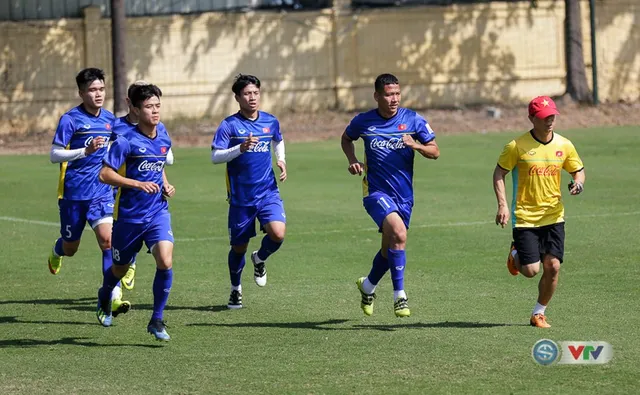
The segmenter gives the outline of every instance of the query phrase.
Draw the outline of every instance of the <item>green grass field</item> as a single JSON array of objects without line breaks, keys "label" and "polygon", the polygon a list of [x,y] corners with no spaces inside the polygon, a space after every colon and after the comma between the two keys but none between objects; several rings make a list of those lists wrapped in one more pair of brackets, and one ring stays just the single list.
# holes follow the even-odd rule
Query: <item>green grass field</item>
[{"label": "green grass field", "polygon": [[[591,393],[637,393],[640,373],[639,257],[640,190],[639,127],[567,131],[563,134],[573,140],[586,165],[586,191],[579,197],[565,196],[567,216],[566,254],[556,295],[546,312],[553,327],[547,331],[527,326],[536,299],[538,278],[511,277],[504,266],[511,232],[493,225],[496,205],[491,184],[492,171],[503,145],[518,134],[439,136],[442,156],[437,162],[416,158],[415,202],[407,250],[406,287],[413,316],[400,320],[393,315],[391,282],[387,276],[380,284],[374,317],[363,317],[354,280],[367,273],[379,243],[379,236],[361,204],[361,182],[346,172],[347,165],[337,141],[291,144],[287,147],[289,180],[280,186],[289,222],[285,245],[268,262],[269,284],[264,289],[254,286],[249,262],[244,275],[244,309],[230,312],[225,307],[229,295],[224,167],[210,165],[208,149],[175,149],[176,164],[166,170],[178,192],[171,204],[175,237],[174,282],[166,317],[172,342],[159,344],[146,331],[152,304],[153,258],[141,253],[135,290],[125,293],[134,310],[116,319],[113,328],[101,328],[94,315],[96,291],[101,283],[100,257],[93,234],[87,230],[77,256],[65,259],[61,273],[54,277],[48,272],[46,258],[58,232],[58,215],[55,197],[58,168],[44,156],[0,156],[0,239],[2,283],[0,290],[0,394],[274,393],[338,394],[517,393],[582,394]],[[531,346],[542,337],[554,340],[601,340],[614,345],[614,359],[604,366],[538,366],[531,357]],[[260,238],[255,238],[249,250],[257,248]]]}]

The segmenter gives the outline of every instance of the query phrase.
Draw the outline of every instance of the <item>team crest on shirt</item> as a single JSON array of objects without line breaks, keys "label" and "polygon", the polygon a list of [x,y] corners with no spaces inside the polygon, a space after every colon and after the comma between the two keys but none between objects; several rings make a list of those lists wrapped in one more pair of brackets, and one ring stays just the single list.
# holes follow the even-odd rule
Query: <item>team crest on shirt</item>
[{"label": "team crest on shirt", "polygon": [[563,152],[561,151],[556,151],[556,157],[561,157],[563,156]]},{"label": "team crest on shirt", "polygon": [[401,124],[399,125],[398,126],[398,130],[403,131],[407,129],[407,125],[405,124]]},{"label": "team crest on shirt", "polygon": [[111,125],[107,123],[108,124],[105,124],[106,131],[107,130],[111,130]]},{"label": "team crest on shirt", "polygon": [[266,127],[265,127],[261,130],[265,133],[270,133],[270,128]]},{"label": "team crest on shirt", "polygon": [[161,153],[164,154],[167,152],[167,148],[165,147],[161,147]]}]

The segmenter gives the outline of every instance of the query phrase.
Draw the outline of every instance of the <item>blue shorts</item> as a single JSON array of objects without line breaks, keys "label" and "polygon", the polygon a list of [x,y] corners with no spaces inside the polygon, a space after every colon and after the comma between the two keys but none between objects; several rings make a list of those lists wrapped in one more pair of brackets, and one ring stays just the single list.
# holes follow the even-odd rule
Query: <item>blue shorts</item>
[{"label": "blue shorts", "polygon": [[375,192],[363,198],[363,204],[366,210],[378,227],[380,232],[382,232],[382,226],[385,218],[390,214],[394,212],[397,212],[403,221],[407,229],[409,229],[410,217],[411,217],[413,204],[411,203],[402,203],[397,201],[393,198],[381,192]]},{"label": "blue shorts", "polygon": [[153,246],[160,241],[169,241],[173,243],[174,239],[171,224],[171,217],[168,211],[160,212],[151,222],[138,224],[119,221],[114,222],[112,236],[112,249],[113,263],[117,265],[123,265],[132,263],[136,254],[141,250],[143,241],[150,251]]},{"label": "blue shorts", "polygon": [[256,236],[255,221],[257,217],[260,224],[260,229],[264,232],[264,226],[270,222],[277,221],[286,223],[286,216],[283,203],[278,193],[276,193],[266,197],[255,206],[250,206],[246,207],[229,205],[228,227],[230,240],[230,245],[240,245],[248,243],[251,238]]},{"label": "blue shorts", "polygon": [[114,200],[112,195],[109,194],[92,200],[77,201],[64,199],[59,199],[58,204],[59,204],[60,220],[61,227],[60,232],[63,240],[69,242],[80,240],[87,221],[93,229],[101,223],[113,223]]}]

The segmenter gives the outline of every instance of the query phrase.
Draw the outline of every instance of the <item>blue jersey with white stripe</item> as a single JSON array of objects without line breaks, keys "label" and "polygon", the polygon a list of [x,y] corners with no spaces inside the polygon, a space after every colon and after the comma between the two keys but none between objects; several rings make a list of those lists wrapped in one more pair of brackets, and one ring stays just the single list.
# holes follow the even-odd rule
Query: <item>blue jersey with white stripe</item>
[{"label": "blue jersey with white stripe", "polygon": [[388,119],[382,117],[376,109],[357,115],[346,128],[346,134],[351,140],[363,139],[365,150],[365,175],[363,179],[363,193],[365,197],[374,192],[382,192],[402,203],[413,203],[413,178],[414,150],[406,146],[403,141],[403,135],[408,134],[421,143],[426,143],[435,139],[435,134],[426,120],[414,111],[404,108],[399,108],[395,116]]},{"label": "blue jersey with white stripe", "polygon": [[102,160],[106,152],[107,145],[112,135],[112,128],[116,117],[110,112],[101,108],[99,115],[95,116],[85,111],[83,105],[78,105],[63,115],[60,120],[51,144],[73,150],[87,147],[95,137],[103,137],[106,141],[103,147],[84,158],[60,164],[60,175],[58,187],[58,198],[72,200],[91,200],[111,193],[111,186],[101,183],[98,177],[102,164]]},{"label": "blue jersey with white stripe", "polygon": [[[171,140],[163,125],[157,125],[157,136],[153,139],[140,132],[137,126],[125,131],[116,138],[104,159],[104,164],[115,170],[124,177],[144,182],[153,182],[159,185],[162,192],[163,182],[163,172],[165,165],[167,153],[171,147]],[[114,220],[132,223],[146,223],[152,221],[157,214],[168,209],[168,204],[161,192],[150,194],[140,190],[131,188],[118,188],[114,210]]]},{"label": "blue jersey with white stripe", "polygon": [[259,142],[254,147],[227,163],[227,193],[230,204],[237,206],[255,206],[262,199],[271,193],[277,193],[278,189],[272,166],[271,151],[271,141],[282,141],[279,123],[275,116],[265,112],[259,111],[258,118],[254,120],[250,120],[238,113],[228,117],[221,122],[213,138],[212,149],[227,149],[243,143],[251,133],[253,137],[259,138]]}]

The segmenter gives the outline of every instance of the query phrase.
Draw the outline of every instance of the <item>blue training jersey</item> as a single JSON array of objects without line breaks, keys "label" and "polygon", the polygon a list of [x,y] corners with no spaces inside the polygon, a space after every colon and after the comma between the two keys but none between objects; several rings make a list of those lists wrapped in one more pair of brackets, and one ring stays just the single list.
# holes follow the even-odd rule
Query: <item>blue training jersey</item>
[{"label": "blue training jersey", "polygon": [[101,137],[106,138],[106,144],[95,152],[84,158],[60,164],[60,174],[58,186],[58,198],[72,200],[91,200],[111,193],[111,187],[100,182],[98,176],[102,166],[102,160],[106,152],[106,148],[112,135],[112,128],[116,117],[106,109],[101,109],[99,115],[95,116],[86,112],[81,104],[63,115],[60,120],[51,144],[69,149],[86,148],[94,138]]},{"label": "blue training jersey", "polygon": [[231,205],[238,206],[255,206],[263,198],[273,192],[279,192],[272,166],[271,153],[271,141],[283,141],[278,120],[271,114],[259,111],[258,119],[250,120],[238,113],[228,117],[222,121],[215,133],[212,144],[212,149],[227,149],[239,145],[251,134],[259,138],[259,142],[253,147],[227,163],[226,175],[228,200]]},{"label": "blue training jersey", "polygon": [[[114,169],[122,176],[144,182],[149,181],[158,184],[162,191],[163,183],[163,173],[167,153],[171,147],[171,140],[164,126],[159,124],[157,128],[157,136],[152,139],[140,132],[137,126],[131,128],[118,135],[104,158],[104,164]],[[129,188],[118,188],[114,210],[114,220],[131,223],[145,223],[150,221],[160,212],[168,209],[168,204],[161,192],[150,194],[137,189]]]},{"label": "blue training jersey", "polygon": [[426,120],[414,111],[404,108],[399,108],[395,116],[389,119],[383,118],[376,109],[357,115],[346,128],[346,135],[353,140],[363,138],[365,150],[365,175],[363,179],[363,193],[365,197],[374,192],[382,192],[402,203],[413,203],[413,174],[414,150],[404,145],[403,134],[409,134],[417,141],[424,144],[435,139],[435,134]]}]

